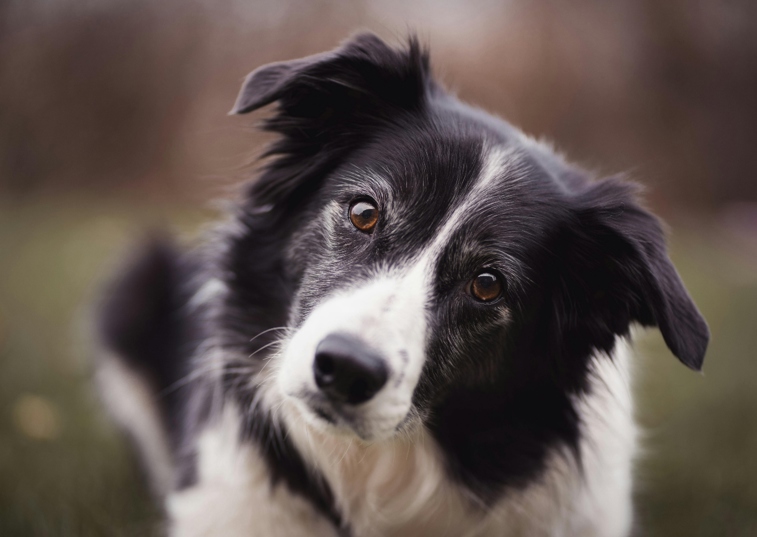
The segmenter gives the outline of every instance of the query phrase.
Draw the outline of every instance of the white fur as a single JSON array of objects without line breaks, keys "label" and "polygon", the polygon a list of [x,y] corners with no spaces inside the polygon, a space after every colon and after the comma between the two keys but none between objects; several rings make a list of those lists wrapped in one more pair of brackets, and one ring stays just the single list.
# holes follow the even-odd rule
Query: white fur
[{"label": "white fur", "polygon": [[166,509],[171,520],[170,533],[176,537],[277,537],[336,536],[337,532],[332,525],[320,516],[308,501],[290,492],[282,482],[272,487],[266,464],[254,444],[239,442],[240,418],[238,409],[229,403],[218,418],[209,424],[199,438],[197,445],[197,462],[198,480],[195,486],[171,494],[166,500]]},{"label": "white fur", "polygon": [[119,426],[130,433],[140,451],[140,455],[147,467],[153,490],[159,495],[163,495],[169,491],[173,484],[173,463],[165,428],[154,400],[154,392],[143,377],[126,366],[124,362],[116,356],[105,353],[102,357],[96,373],[96,382],[101,396],[110,414]]},{"label": "white fur", "polygon": [[[512,491],[491,509],[484,509],[476,499],[447,477],[439,448],[421,427],[406,435],[373,443],[328,434],[299,421],[289,434],[308,461],[328,479],[339,507],[355,536],[446,536],[623,537],[629,533],[631,521],[631,469],[636,437],[630,393],[630,356],[626,342],[619,339],[613,358],[597,357],[590,394],[577,402],[584,424],[581,451],[583,474],[569,453],[555,452],[550,456],[544,476],[522,491]],[[334,536],[335,531],[307,502],[280,484],[271,489],[267,469],[254,444],[238,442],[239,413],[235,407],[227,406],[221,419],[208,426],[198,445],[199,478],[196,486],[168,497],[167,507],[173,521],[172,535],[183,537],[212,535],[237,536]]]},{"label": "white fur", "polygon": [[188,307],[190,310],[194,310],[211,303],[216,299],[223,296],[228,293],[228,287],[225,282],[217,278],[210,278],[198,289],[188,302]]}]

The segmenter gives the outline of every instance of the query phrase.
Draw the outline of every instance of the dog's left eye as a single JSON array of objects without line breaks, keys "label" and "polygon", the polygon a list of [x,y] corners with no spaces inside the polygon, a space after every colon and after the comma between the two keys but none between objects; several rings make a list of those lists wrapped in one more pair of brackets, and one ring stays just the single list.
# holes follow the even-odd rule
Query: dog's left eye
[{"label": "dog's left eye", "polygon": [[503,292],[503,286],[501,278],[496,274],[492,272],[484,270],[476,275],[472,281],[470,287],[471,294],[478,300],[482,302],[492,302],[500,298]]},{"label": "dog's left eye", "polygon": [[370,200],[360,200],[352,203],[349,210],[349,216],[352,223],[358,230],[369,234],[375,227],[379,218],[379,211],[376,205]]}]

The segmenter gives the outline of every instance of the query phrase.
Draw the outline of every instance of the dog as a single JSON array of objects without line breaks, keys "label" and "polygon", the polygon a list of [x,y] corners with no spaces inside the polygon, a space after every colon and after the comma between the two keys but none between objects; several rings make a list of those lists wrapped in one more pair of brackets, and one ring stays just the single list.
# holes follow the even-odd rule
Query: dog
[{"label": "dog", "polygon": [[503,120],[459,101],[432,78],[427,50],[413,37],[397,49],[372,34],[359,34],[332,52],[260,67],[247,77],[231,114],[243,114],[277,103],[262,128],[276,134],[260,173],[203,245],[184,252],[165,237],[151,240],[108,287],[98,314],[100,349],[96,377],[109,411],[134,441],[165,514],[171,536],[626,536],[633,530],[632,467],[637,441],[630,385],[632,377],[631,333],[636,327],[658,327],[670,351],[687,367],[700,371],[709,339],[708,328],[668,257],[661,223],[638,202],[636,186],[618,177],[599,180]]}]

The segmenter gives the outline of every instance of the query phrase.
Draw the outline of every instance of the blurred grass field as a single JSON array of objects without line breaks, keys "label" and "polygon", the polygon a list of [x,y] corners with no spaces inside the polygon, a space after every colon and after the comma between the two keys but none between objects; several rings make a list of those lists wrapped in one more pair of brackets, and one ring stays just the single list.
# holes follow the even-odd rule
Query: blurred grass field
[{"label": "blurred grass field", "polygon": [[[194,208],[159,206],[133,200],[70,199],[48,198],[0,205],[0,536],[146,536],[160,534],[158,510],[152,505],[131,452],[105,417],[91,386],[86,337],[86,309],[103,274],[123,250],[154,224],[170,217],[171,226],[190,233],[197,228],[207,214]],[[657,332],[650,332],[640,341],[637,386],[638,416],[645,430],[644,453],[638,467],[637,507],[643,536],[757,536],[757,347],[757,261],[710,222],[689,223],[674,227],[673,256],[692,294],[708,320],[714,333],[703,376],[688,371],[669,354]]]}]

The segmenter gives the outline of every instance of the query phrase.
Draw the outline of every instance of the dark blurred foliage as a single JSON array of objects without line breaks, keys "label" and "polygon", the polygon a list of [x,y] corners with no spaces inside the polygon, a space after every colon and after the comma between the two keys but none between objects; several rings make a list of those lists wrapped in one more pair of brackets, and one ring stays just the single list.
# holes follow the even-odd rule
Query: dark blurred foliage
[{"label": "dark blurred foliage", "polygon": [[396,42],[414,30],[432,47],[434,65],[441,78],[461,96],[502,115],[532,134],[548,137],[575,159],[605,173],[629,170],[652,188],[653,204],[710,208],[732,200],[757,199],[757,2],[750,0],[695,2],[685,0],[461,1],[386,2],[309,0],[160,0],[6,0],[0,9],[0,193],[16,197],[36,192],[81,189],[110,193],[123,189],[129,192],[203,198],[219,183],[238,179],[234,169],[259,146],[256,135],[243,131],[251,122],[225,117],[243,75],[262,63],[304,55],[330,48],[357,29],[369,28]]}]

